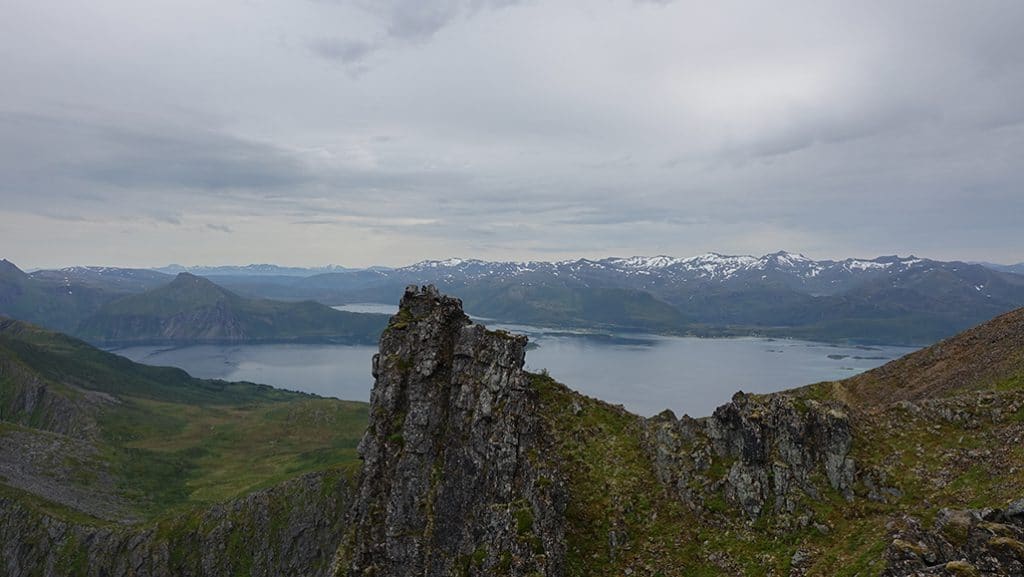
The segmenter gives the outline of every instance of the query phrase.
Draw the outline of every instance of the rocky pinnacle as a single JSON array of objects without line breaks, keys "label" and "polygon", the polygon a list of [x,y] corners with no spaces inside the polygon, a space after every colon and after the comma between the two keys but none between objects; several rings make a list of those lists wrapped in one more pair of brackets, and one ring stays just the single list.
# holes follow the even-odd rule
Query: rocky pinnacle
[{"label": "rocky pinnacle", "polygon": [[492,331],[469,321],[458,299],[440,295],[433,286],[406,288],[399,310],[381,337],[379,353],[374,357],[370,425],[358,449],[364,464],[350,518],[351,533],[339,549],[336,565],[339,575],[411,576],[416,575],[561,575],[564,555],[564,488],[546,462],[536,397],[523,370],[527,337]]}]

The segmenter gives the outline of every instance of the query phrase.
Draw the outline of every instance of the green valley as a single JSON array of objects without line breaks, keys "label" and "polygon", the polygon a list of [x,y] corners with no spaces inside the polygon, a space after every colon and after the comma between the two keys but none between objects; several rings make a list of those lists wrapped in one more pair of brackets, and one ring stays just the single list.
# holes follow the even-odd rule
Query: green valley
[{"label": "green valley", "polygon": [[355,447],[366,423],[367,405],[280,390],[263,385],[198,380],[177,369],[144,366],[98,350],[78,340],[15,321],[0,321],[0,417],[4,450],[0,454],[0,473],[7,486],[29,492],[56,505],[112,522],[151,519],[237,497],[313,470],[356,463]]}]

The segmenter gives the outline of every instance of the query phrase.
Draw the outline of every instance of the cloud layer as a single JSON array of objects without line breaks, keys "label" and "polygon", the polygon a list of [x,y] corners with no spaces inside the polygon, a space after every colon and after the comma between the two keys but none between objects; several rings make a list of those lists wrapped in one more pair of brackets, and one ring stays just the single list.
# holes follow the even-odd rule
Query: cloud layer
[{"label": "cloud layer", "polygon": [[900,253],[975,260],[1024,261],[1019,215],[1024,213],[1024,39],[1024,5],[1018,2],[721,2],[441,0],[311,0],[283,4],[252,1],[148,3],[102,0],[79,6],[44,0],[5,3],[0,32],[0,254],[26,267],[80,263],[139,265],[275,261],[285,264],[403,264],[424,258],[453,256],[518,259],[716,251],[760,253],[783,248],[822,258]]}]

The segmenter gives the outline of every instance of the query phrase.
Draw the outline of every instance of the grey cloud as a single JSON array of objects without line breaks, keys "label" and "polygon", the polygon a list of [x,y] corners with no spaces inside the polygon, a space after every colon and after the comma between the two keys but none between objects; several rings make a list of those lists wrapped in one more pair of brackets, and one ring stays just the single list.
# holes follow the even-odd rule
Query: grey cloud
[{"label": "grey cloud", "polygon": [[[381,18],[388,36],[397,39],[416,42],[428,40],[439,31],[458,19],[471,16],[483,10],[498,9],[520,3],[522,0],[355,0],[355,4],[364,10]],[[346,4],[349,0],[336,0]]]},{"label": "grey cloud", "polygon": [[181,225],[182,223],[180,215],[171,213],[166,213],[157,211],[152,213],[148,216],[154,220],[154,221],[166,224],[175,225]]},{"label": "grey cloud", "polygon": [[372,42],[342,38],[321,38],[310,42],[309,46],[311,51],[317,55],[328,60],[336,61],[346,66],[352,67],[363,63],[381,47],[377,44]]},{"label": "grey cloud", "polygon": [[[0,167],[15,178],[0,182],[0,189],[12,194],[24,190],[65,188],[60,194],[69,194],[67,184],[73,180],[101,185],[138,189],[157,187],[218,190],[225,189],[265,189],[293,186],[309,179],[309,172],[296,155],[273,146],[204,129],[187,130],[178,128],[129,126],[82,119],[24,114],[0,113]],[[98,198],[99,193],[93,188],[78,186],[79,196]]]},{"label": "grey cloud", "polygon": [[253,189],[270,189],[296,185],[307,181],[310,176],[301,162],[291,154],[271,146],[214,133],[168,134],[147,134],[116,129],[96,135],[99,142],[106,146],[103,157],[80,165],[71,164],[64,168],[69,175],[123,187],[164,186],[215,190],[236,188]]},{"label": "grey cloud", "polygon": [[[354,264],[400,264],[421,258],[454,255],[518,259],[658,252],[683,255],[712,250],[761,254],[782,246],[821,257],[894,252],[984,260],[1024,261],[1013,217],[1024,212],[1024,108],[1024,42],[1018,33],[1024,5],[1013,1],[979,5],[932,1],[788,4],[665,2],[532,2],[453,0],[340,0],[250,5],[227,0],[200,11],[177,10],[176,19],[138,18],[138,29],[107,29],[93,11],[73,5],[61,20],[32,3],[20,3],[0,24],[0,244],[33,256],[56,250],[103,259],[105,229],[131,231],[133,259],[188,260],[190,250],[218,250],[218,258],[287,259]],[[212,243],[189,245],[190,232],[229,228],[232,242]],[[55,249],[27,243],[25,231],[46,231]],[[125,18],[162,7],[118,4]],[[237,34],[217,34],[223,21],[238,22]],[[180,42],[185,29],[195,32],[192,43]],[[351,74],[326,70],[325,59]]]}]

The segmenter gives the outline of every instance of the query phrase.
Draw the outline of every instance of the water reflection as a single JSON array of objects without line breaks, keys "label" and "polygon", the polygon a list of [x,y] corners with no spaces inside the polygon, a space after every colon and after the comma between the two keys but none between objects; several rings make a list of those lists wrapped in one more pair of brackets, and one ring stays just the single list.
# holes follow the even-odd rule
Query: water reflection
[{"label": "water reflection", "polygon": [[[906,347],[861,347],[781,339],[747,338],[712,339],[562,330],[511,324],[494,324],[490,326],[528,335],[532,343],[527,355],[527,369],[538,371],[545,368],[558,380],[589,395],[623,406],[642,415],[651,415],[669,407],[678,414],[706,415],[730,398],[736,390],[763,393],[820,381],[840,379],[876,366],[914,350]],[[346,399],[368,400],[371,386],[370,361],[377,348],[363,345],[337,345],[273,344],[244,346],[134,347],[114,351],[135,360],[150,364],[178,366],[199,377],[252,381]],[[394,305],[345,305],[344,309],[359,312],[394,313]]]}]

